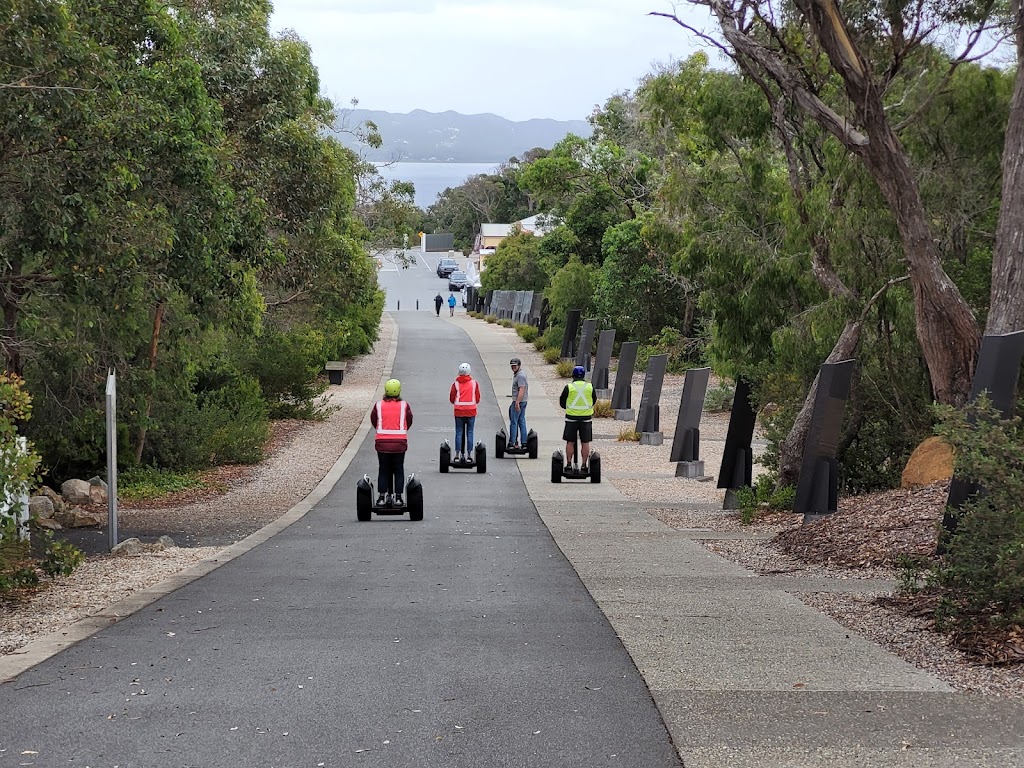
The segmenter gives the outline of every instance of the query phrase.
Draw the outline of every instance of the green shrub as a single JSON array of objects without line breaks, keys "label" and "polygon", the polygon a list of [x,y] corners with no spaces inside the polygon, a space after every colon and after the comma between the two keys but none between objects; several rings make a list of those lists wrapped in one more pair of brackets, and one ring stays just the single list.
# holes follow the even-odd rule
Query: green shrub
[{"label": "green shrub", "polygon": [[630,425],[621,428],[616,439],[621,442],[639,442],[640,438],[640,433],[635,430],[634,426]]},{"label": "green shrub", "polygon": [[596,400],[594,406],[594,412],[593,416],[597,418],[610,418],[614,416],[614,410],[612,409],[610,400]]},{"label": "green shrub", "polygon": [[120,499],[127,502],[151,500],[171,493],[203,487],[203,482],[198,472],[177,472],[146,466],[137,466],[120,472],[118,478],[118,495]]},{"label": "green shrub", "polygon": [[543,336],[539,336],[534,339],[532,343],[537,351],[542,351],[546,349],[546,343]]},{"label": "green shrub", "polygon": [[270,329],[258,340],[254,356],[249,363],[250,371],[259,381],[263,396],[269,407],[271,418],[314,418],[320,409],[314,401],[324,390],[327,385],[317,379],[327,359],[325,352],[325,339],[322,332],[305,325],[283,331]]},{"label": "green shrub", "polygon": [[498,319],[496,315],[490,314],[492,315],[486,315],[484,319],[488,323],[492,324],[497,323]]},{"label": "green shrub", "polygon": [[262,397],[259,383],[254,379],[240,376],[228,386],[203,394],[199,399],[199,413],[203,423],[202,443],[204,456],[211,465],[234,463],[249,464],[261,461],[264,456],[264,448],[270,435],[270,430],[267,407]]},{"label": "green shrub", "polygon": [[735,389],[733,385],[727,382],[721,382],[716,386],[708,389],[705,397],[704,410],[708,412],[723,412],[728,411],[732,408],[733,398],[735,393]]},{"label": "green shrub", "polygon": [[675,328],[665,327],[646,344],[641,344],[638,349],[636,364],[638,370],[644,370],[650,357],[657,354],[667,354],[666,369],[667,373],[682,374],[700,360],[700,340],[686,338]]},{"label": "green shrub", "polygon": [[560,361],[561,357],[559,348],[549,347],[543,350],[543,358],[546,363],[550,364],[554,364]]},{"label": "green shrub", "polygon": [[84,562],[85,556],[83,552],[69,542],[57,540],[50,540],[47,545],[43,559],[40,563],[41,568],[49,577],[65,576],[69,575],[80,565]]},{"label": "green shrub", "polygon": [[506,319],[502,319],[498,321],[501,326],[507,328],[512,328],[514,325],[513,321]]},{"label": "green shrub", "polygon": [[532,325],[520,323],[515,325],[516,332],[525,342],[534,342],[539,336],[539,332],[538,328]]},{"label": "green shrub", "polygon": [[967,629],[988,624],[999,627],[1024,625],[1024,427],[1019,416],[1004,420],[984,395],[977,403],[961,411],[946,407],[937,409],[942,421],[935,431],[954,446],[956,473],[985,491],[972,496],[960,511],[955,513],[956,527],[954,533],[944,536],[942,556],[936,568],[936,582],[945,595],[937,617],[941,624],[957,629]]},{"label": "green shrub", "polygon": [[569,378],[572,374],[574,366],[574,361],[570,360],[559,360],[556,364],[556,372],[559,377],[564,378]]},{"label": "green shrub", "polygon": [[744,487],[737,490],[737,500],[739,505],[741,521],[745,524],[751,524],[756,517],[758,511],[790,511],[795,500],[796,488],[789,486],[785,486],[776,490],[776,478],[770,473],[766,473],[759,476],[752,487]]}]

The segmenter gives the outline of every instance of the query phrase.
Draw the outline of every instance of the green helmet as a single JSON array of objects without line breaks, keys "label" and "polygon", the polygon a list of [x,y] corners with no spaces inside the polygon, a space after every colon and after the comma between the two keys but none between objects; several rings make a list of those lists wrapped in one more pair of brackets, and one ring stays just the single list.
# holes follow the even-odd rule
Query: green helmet
[{"label": "green helmet", "polygon": [[399,380],[395,379],[389,379],[384,386],[385,395],[391,397],[399,397],[401,393],[401,384]]}]

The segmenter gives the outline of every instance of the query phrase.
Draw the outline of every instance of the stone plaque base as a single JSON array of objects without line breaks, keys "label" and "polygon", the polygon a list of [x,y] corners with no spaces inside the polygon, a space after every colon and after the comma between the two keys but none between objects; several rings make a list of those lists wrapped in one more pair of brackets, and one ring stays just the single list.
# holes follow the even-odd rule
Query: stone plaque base
[{"label": "stone plaque base", "polygon": [[740,509],[740,505],[737,493],[738,489],[730,489],[726,489],[726,492],[723,503],[723,510],[736,510]]},{"label": "stone plaque base", "polygon": [[612,389],[595,389],[594,394],[595,400],[610,400],[612,395]]},{"label": "stone plaque base", "polygon": [[616,409],[614,412],[614,419],[622,421],[635,421],[635,409]]},{"label": "stone plaque base", "polygon": [[639,443],[642,445],[648,445],[659,446],[663,444],[664,440],[663,433],[659,432],[641,432]]},{"label": "stone plaque base", "polygon": [[675,473],[676,477],[680,477],[692,479],[705,477],[704,472],[705,466],[704,461],[689,461],[677,462]]},{"label": "stone plaque base", "polygon": [[813,523],[814,522],[831,517],[833,513],[805,513],[803,516],[803,524]]}]

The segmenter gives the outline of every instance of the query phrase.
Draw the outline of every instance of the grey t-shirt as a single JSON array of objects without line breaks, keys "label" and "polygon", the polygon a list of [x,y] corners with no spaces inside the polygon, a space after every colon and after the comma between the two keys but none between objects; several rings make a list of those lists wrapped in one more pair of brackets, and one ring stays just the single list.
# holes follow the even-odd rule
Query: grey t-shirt
[{"label": "grey t-shirt", "polygon": [[521,389],[522,391],[522,397],[521,402],[526,402],[528,397],[528,388],[527,377],[521,368],[519,371],[514,374],[512,385],[512,396],[515,401],[516,400]]}]

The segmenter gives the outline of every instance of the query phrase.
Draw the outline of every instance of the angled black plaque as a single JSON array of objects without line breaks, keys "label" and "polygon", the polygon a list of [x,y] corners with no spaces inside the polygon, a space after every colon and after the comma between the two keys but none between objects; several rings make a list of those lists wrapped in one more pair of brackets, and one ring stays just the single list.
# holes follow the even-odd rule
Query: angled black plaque
[{"label": "angled black plaque", "polygon": [[[1014,412],[1021,360],[1024,356],[1024,330],[1006,334],[983,336],[970,397],[973,403],[983,392],[987,392],[993,406],[1003,414],[1003,418],[1009,418]],[[945,529],[951,532],[955,530],[957,517],[949,508],[960,509],[971,496],[983,490],[977,484],[955,476],[951,482],[943,524]]]},{"label": "angled black plaque", "polygon": [[751,384],[747,379],[740,378],[736,385],[721,467],[719,473],[717,487],[734,489],[752,486],[752,440],[755,428],[756,414],[751,401]]},{"label": "angled black plaque", "polygon": [[696,461],[700,460],[699,449],[699,429],[711,368],[690,369],[686,372],[670,456],[670,462],[689,461]]},{"label": "angled black plaque", "polygon": [[583,311],[575,308],[567,313],[560,355],[561,359],[567,359],[575,357],[576,351],[575,345],[581,317]]},{"label": "angled black plaque", "polygon": [[667,354],[651,355],[648,361],[637,422],[636,431],[640,433],[655,433],[660,432],[660,410],[659,406],[664,376],[667,364]]},{"label": "angled black plaque", "polygon": [[628,410],[632,408],[631,394],[632,390],[632,381],[639,344],[638,342],[625,342],[621,346],[614,386],[611,406],[613,410]]},{"label": "angled black plaque", "polygon": [[609,389],[609,369],[616,331],[613,329],[600,331],[596,356],[591,380],[595,390]]},{"label": "angled black plaque", "polygon": [[575,365],[582,366],[589,371],[590,366],[593,342],[597,324],[597,319],[592,318],[584,320],[581,333],[579,346],[575,358]]},{"label": "angled black plaque", "polygon": [[794,506],[794,512],[804,514],[805,521],[837,511],[838,498],[838,467],[836,457],[846,405],[850,390],[855,361],[851,359],[835,363],[827,363],[820,366],[818,386],[811,416],[811,424],[806,440]]}]

